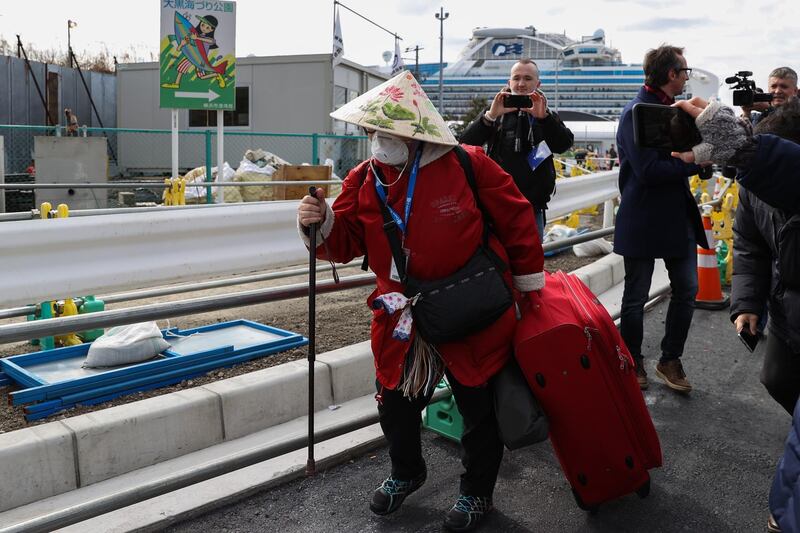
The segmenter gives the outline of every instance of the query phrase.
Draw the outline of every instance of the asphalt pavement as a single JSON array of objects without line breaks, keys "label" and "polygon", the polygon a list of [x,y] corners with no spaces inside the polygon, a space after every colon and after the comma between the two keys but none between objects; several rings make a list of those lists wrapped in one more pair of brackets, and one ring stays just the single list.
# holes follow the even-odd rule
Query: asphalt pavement
[{"label": "asphalt pavement", "polygon": [[[651,471],[652,485],[650,496],[644,500],[632,495],[603,505],[595,516],[579,510],[548,442],[505,454],[494,496],[496,510],[482,523],[480,531],[527,532],[757,532],[766,530],[768,490],[792,419],[768,395],[758,380],[764,346],[749,354],[734,333],[726,311],[696,311],[683,360],[686,372],[695,390],[686,396],[669,390],[653,375],[667,307],[664,301],[645,315],[645,342],[643,348],[652,385],[644,394],[662,442],[664,467]],[[422,438],[428,469],[428,482],[404,502],[402,509],[387,517],[374,516],[367,507],[372,492],[390,472],[386,446],[315,475],[262,492],[239,502],[173,526],[169,531],[180,532],[212,531],[227,532],[273,531],[283,533],[316,532],[440,532],[444,515],[458,496],[458,482],[461,469],[459,444],[425,430]]]}]

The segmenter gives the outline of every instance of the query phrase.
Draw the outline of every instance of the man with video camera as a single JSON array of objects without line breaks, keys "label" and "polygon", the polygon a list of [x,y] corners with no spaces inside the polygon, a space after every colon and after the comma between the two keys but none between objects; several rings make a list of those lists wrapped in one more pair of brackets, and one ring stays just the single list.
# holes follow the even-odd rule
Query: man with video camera
[{"label": "man with video camera", "polygon": [[[755,94],[755,101],[741,105],[743,118],[750,120],[753,126],[757,125],[759,121],[765,118],[776,109],[784,104],[791,98],[797,96],[798,89],[797,84],[797,73],[789,67],[780,67],[773,70],[768,76],[768,88],[771,99],[763,98],[758,98],[759,94]],[[734,96],[736,96],[736,89],[742,82],[740,74],[753,75],[748,72],[741,72],[737,75],[726,79],[726,83],[737,83]],[[736,99],[734,97],[734,105],[738,105]],[[754,88],[756,92],[760,89]]]},{"label": "man with video camera", "polygon": [[547,107],[547,99],[539,89],[540,83],[538,66],[531,59],[521,59],[512,66],[508,86],[496,94],[489,108],[467,127],[461,136],[460,143],[478,146],[487,145],[486,153],[513,177],[514,182],[533,207],[541,242],[546,221],[544,213],[555,186],[556,173],[551,154],[564,152],[572,146],[574,137],[556,113]]},{"label": "man with video camera", "polygon": [[661,343],[661,356],[655,372],[672,390],[688,393],[692,388],[682,367],[681,358],[694,311],[694,302],[698,287],[696,245],[708,247],[699,211],[689,188],[688,178],[696,173],[707,179],[711,173],[694,164],[686,164],[671,157],[668,151],[639,147],[635,145],[632,107],[638,103],[671,105],[682,92],[691,72],[681,48],[664,44],[647,52],[644,59],[645,84],[634,99],[626,105],[621,116],[617,136],[620,163],[619,184],[621,199],[615,226],[614,251],[624,257],[625,279],[621,310],[621,334],[636,362],[636,372],[640,387],[646,390],[648,383],[642,352],[644,305],[647,301],[656,258],[663,258],[668,271],[672,292],[665,324],[665,333]]}]

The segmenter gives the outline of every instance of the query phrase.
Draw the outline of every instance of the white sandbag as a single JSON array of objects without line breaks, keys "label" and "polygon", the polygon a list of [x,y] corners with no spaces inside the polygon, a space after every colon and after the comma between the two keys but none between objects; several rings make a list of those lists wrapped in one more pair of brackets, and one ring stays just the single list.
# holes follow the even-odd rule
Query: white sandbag
[{"label": "white sandbag", "polygon": [[[206,187],[191,187],[192,183],[203,183],[206,181],[205,170],[205,165],[192,170],[185,175],[186,185],[185,197],[188,203],[202,203],[206,197]],[[224,198],[226,203],[238,203],[242,201],[241,194],[238,187],[221,187],[224,191]],[[235,174],[234,169],[226,162],[224,162],[221,181],[228,182],[233,181]],[[212,167],[211,172],[212,178],[216,181],[217,167]],[[215,199],[216,189],[212,188],[212,198]]]},{"label": "white sandbag", "polygon": [[95,340],[90,347],[85,362],[81,365],[85,368],[108,367],[142,362],[152,358],[170,347],[169,343],[165,341],[155,322],[141,323],[110,328],[105,334]]},{"label": "white sandbag", "polygon": [[577,230],[568,226],[559,224],[555,224],[544,234],[543,244],[559,241],[577,235]]},{"label": "white sandbag", "polygon": [[[276,172],[276,168],[271,164],[265,164],[261,166],[250,160],[247,156],[241,162],[235,173],[234,181],[241,182],[261,182],[272,181],[272,175]],[[243,201],[247,202],[260,201],[268,201],[274,199],[274,187],[270,186],[241,186],[240,188]],[[263,162],[264,157],[258,160]],[[264,152],[260,150],[257,152]]]},{"label": "white sandbag", "polygon": [[588,257],[600,255],[605,255],[610,253],[613,251],[613,247],[612,243],[604,239],[600,238],[594,240],[576,244],[573,247],[574,254],[579,257]]}]

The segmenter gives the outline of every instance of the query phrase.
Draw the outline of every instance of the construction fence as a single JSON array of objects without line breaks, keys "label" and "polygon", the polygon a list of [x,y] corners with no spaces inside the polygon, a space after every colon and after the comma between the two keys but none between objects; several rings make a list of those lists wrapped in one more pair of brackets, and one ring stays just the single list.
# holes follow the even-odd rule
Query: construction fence
[{"label": "construction fence", "polygon": [[[332,162],[334,174],[342,178],[357,164],[367,157],[366,137],[320,134],[270,133],[235,131],[224,131],[224,159],[234,170],[238,167],[246,151],[260,149],[267,151],[292,164],[325,164],[328,159]],[[116,178],[169,175],[171,167],[171,130],[82,127],[75,133],[79,136],[104,137],[108,139],[109,177]],[[34,137],[67,135],[63,127],[16,125],[0,125],[0,136],[4,137],[6,174],[23,174],[34,158]],[[216,167],[216,129],[200,130],[183,130],[179,132],[179,170],[182,174],[197,167]]]}]

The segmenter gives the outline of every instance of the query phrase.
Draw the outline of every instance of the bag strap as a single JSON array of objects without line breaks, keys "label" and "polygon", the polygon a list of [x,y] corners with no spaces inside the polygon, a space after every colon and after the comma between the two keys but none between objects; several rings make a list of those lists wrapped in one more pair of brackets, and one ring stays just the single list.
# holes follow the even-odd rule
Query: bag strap
[{"label": "bag strap", "polygon": [[484,228],[482,244],[484,248],[498,267],[504,272],[507,268],[506,264],[488,245],[491,223],[491,219],[481,202],[478,192],[477,184],[470,156],[462,146],[456,145],[454,150],[464,171],[467,181],[472,191],[477,206],[481,212],[483,218]]},{"label": "bag strap", "polygon": [[[397,224],[390,214],[387,205],[379,198],[379,204],[383,220],[383,228],[388,240],[392,256],[401,282],[404,286],[407,280],[407,276],[405,268],[405,259],[397,232]],[[386,181],[379,167],[373,167],[373,171],[377,174],[376,178],[382,183]],[[388,199],[388,187],[383,187]]]}]

